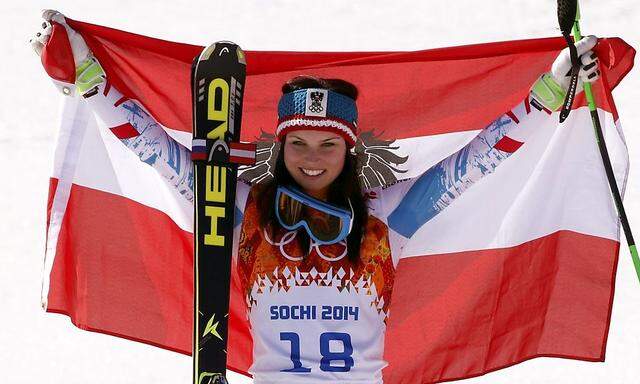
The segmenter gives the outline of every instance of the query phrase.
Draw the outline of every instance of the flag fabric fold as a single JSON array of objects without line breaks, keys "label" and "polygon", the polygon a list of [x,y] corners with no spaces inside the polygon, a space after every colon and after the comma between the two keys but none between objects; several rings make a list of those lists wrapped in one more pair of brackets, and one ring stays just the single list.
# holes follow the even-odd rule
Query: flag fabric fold
[{"label": "flag fabric fold", "polygon": [[[579,96],[568,120],[560,126],[556,112],[525,122],[537,132],[523,145],[515,141],[501,143],[504,151],[519,149],[491,175],[482,179],[431,221],[419,229],[406,246],[397,267],[385,343],[384,383],[430,383],[476,376],[542,355],[594,361],[604,361],[619,247],[618,222],[583,96]],[[47,311],[66,314],[79,328],[115,335],[190,355],[193,300],[193,207],[168,187],[157,173],[122,145],[107,123],[96,118],[82,97],[65,97],[49,195],[43,300]],[[277,125],[277,103],[283,81],[300,74],[346,79],[359,87],[359,150],[383,169],[378,184],[391,184],[400,179],[415,177],[468,142],[489,123],[526,99],[530,86],[550,65],[565,43],[562,37],[495,43],[412,52],[246,52],[247,68],[242,141],[267,144]],[[203,47],[160,40],[68,19],[69,25],[81,34],[106,71],[108,83],[152,115],[172,137],[189,149],[191,142],[190,64]],[[632,68],[635,50],[619,38],[601,39],[597,48],[603,78],[593,88],[618,183],[624,191],[628,168],[626,147],[611,91]],[[246,374],[252,362],[251,332],[236,270],[232,272],[228,368]]]}]

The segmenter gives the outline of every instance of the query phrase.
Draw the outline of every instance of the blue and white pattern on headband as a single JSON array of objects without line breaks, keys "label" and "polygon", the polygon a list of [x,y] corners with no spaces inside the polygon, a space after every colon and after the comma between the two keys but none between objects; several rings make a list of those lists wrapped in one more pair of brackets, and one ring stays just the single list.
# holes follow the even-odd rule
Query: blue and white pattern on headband
[{"label": "blue and white pattern on headband", "polygon": [[283,95],[279,101],[278,110],[278,119],[282,120],[288,117],[297,115],[336,118],[350,123],[356,125],[358,114],[355,101],[349,97],[330,90],[311,88],[297,90]]}]

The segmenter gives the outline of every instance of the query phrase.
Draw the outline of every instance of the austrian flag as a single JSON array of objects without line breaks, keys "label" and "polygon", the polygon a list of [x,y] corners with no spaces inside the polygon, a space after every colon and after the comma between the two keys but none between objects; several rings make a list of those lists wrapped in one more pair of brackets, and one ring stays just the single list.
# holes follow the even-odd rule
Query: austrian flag
[{"label": "austrian flag", "polygon": [[[530,96],[529,89],[567,44],[560,38],[503,42],[411,52],[246,52],[247,76],[243,98],[242,142],[230,148],[231,161],[242,165],[237,199],[251,200],[246,187],[270,178],[277,152],[278,106],[282,83],[300,74],[345,79],[359,87],[356,151],[361,178],[377,220],[395,231],[386,244],[394,250],[379,278],[353,279],[340,260],[326,256],[330,271],[299,272],[289,267],[258,276],[248,301],[245,278],[236,253],[232,264],[228,357],[228,368],[248,375],[260,344],[248,320],[259,313],[247,305],[266,298],[265,292],[278,292],[314,284],[367,293],[369,302],[359,307],[335,306],[330,314],[334,319],[362,319],[371,312],[385,320],[384,359],[388,364],[382,371],[385,383],[432,383],[476,376],[539,356],[604,361],[619,249],[619,224],[583,94],[578,95],[568,119],[560,125],[558,116]],[[42,300],[47,311],[68,315],[76,326],[190,354],[193,316],[193,176],[179,171],[208,156],[203,142],[191,141],[190,63],[203,47],[165,41],[66,19],[71,27],[80,33],[106,73],[106,81],[90,97],[64,96],[64,106],[49,193],[47,243]],[[593,85],[599,113],[618,185],[624,190],[628,169],[627,151],[611,91],[632,68],[635,51],[619,38],[601,39],[595,49],[600,61],[601,78]],[[325,308],[273,306],[272,317],[320,317]],[[319,115],[331,107],[331,95],[310,95]],[[236,216],[250,221],[256,217],[255,204],[239,205]],[[286,264],[296,259],[286,253],[285,237],[280,242]],[[412,210],[413,205],[430,198],[428,209]],[[389,211],[380,203],[383,197],[399,208]],[[154,144],[169,161],[160,164]],[[302,344],[303,354],[316,352]]]}]

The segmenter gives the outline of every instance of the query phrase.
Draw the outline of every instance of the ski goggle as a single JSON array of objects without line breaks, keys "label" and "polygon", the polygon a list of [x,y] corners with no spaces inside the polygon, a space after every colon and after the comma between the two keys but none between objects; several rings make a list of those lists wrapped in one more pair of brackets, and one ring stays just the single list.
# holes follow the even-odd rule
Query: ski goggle
[{"label": "ski goggle", "polygon": [[275,209],[277,218],[281,226],[288,230],[296,230],[302,226],[317,244],[334,244],[346,239],[351,229],[353,218],[353,209],[349,200],[350,210],[343,209],[314,198],[292,187],[278,186],[275,199]]}]

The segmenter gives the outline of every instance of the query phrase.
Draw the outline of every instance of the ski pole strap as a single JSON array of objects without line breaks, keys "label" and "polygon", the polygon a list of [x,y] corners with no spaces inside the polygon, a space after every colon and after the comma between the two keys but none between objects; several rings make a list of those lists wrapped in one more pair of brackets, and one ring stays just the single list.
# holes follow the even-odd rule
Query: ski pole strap
[{"label": "ski pole strap", "polygon": [[536,100],[540,102],[543,106],[552,111],[557,111],[562,105],[566,95],[566,91],[556,81],[550,73],[545,73],[535,82],[531,89],[531,92]]},{"label": "ski pole strap", "polygon": [[559,120],[561,124],[568,116],[571,110],[574,101],[578,83],[578,76],[580,67],[578,60],[577,50],[569,32],[563,32],[563,36],[567,42],[570,53],[571,63],[572,61],[571,76],[570,82],[561,111]]}]

